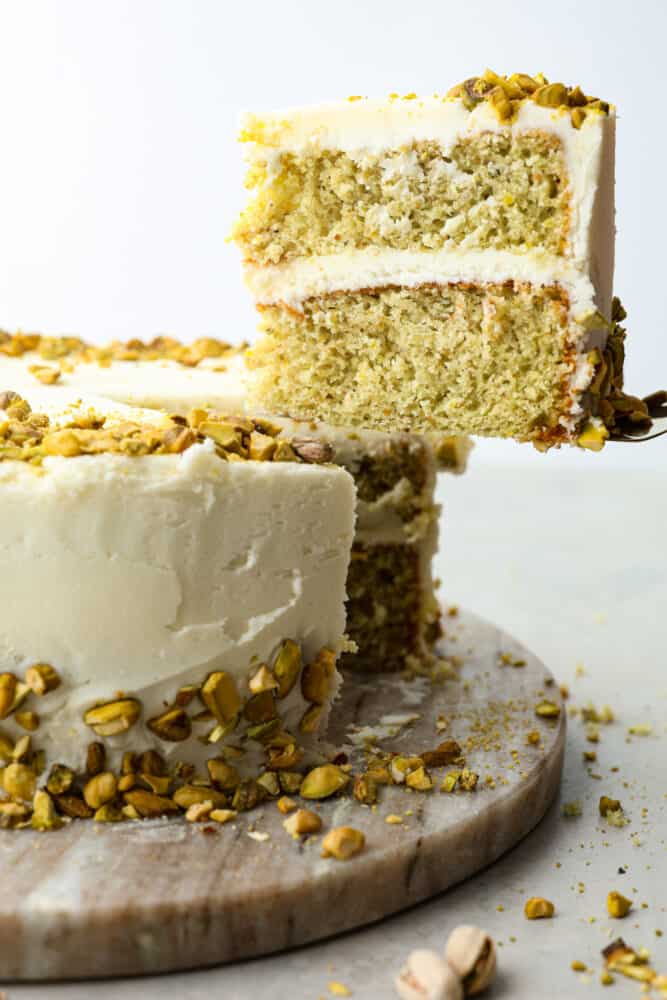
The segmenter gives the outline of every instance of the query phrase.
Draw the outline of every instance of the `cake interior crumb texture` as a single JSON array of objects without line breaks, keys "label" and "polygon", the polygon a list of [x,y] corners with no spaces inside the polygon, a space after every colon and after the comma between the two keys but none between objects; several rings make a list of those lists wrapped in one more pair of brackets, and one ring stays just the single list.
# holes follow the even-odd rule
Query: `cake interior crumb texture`
[{"label": "cake interior crumb texture", "polygon": [[306,420],[325,410],[333,422],[392,430],[399,426],[424,432],[444,425],[452,431],[488,435],[510,435],[525,439],[544,436],[546,427],[557,437],[559,416],[566,396],[570,367],[567,361],[567,299],[558,286],[537,287],[510,282],[501,284],[392,287],[353,293],[335,293],[305,300],[302,313],[279,306],[261,307],[265,335],[251,353],[251,363],[256,366],[255,392],[276,412],[290,411]]},{"label": "cake interior crumb texture", "polygon": [[321,255],[374,246],[402,249],[421,248],[435,251],[449,244],[474,249],[524,249],[536,245],[558,255],[568,248],[569,202],[567,178],[561,144],[555,137],[539,131],[527,131],[515,135],[489,132],[460,140],[447,152],[436,141],[422,142],[356,158],[340,150],[282,154],[280,172],[270,176],[266,161],[253,164],[247,185],[258,191],[233,232],[247,259],[262,264],[276,263],[302,255]]}]

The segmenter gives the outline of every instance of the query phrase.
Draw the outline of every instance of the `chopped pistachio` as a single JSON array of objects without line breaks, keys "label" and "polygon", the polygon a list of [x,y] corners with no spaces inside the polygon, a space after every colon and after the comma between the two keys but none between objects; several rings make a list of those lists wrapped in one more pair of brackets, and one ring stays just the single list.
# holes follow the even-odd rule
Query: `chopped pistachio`
[{"label": "chopped pistachio", "polygon": [[16,762],[26,762],[31,754],[31,738],[29,734],[26,734],[18,739],[14,746],[12,757]]},{"label": "chopped pistachio", "polygon": [[117,804],[113,802],[107,802],[100,806],[95,812],[93,817],[95,822],[110,823],[120,822],[124,821],[126,817],[121,807]]},{"label": "chopped pistachio", "polygon": [[273,437],[264,434],[258,431],[253,431],[250,435],[248,452],[248,456],[251,460],[262,461],[270,460],[274,455],[276,450],[277,444]]},{"label": "chopped pistachio", "polygon": [[46,783],[46,788],[49,793],[53,795],[60,795],[68,792],[73,787],[75,776],[73,770],[63,764],[55,763],[51,768]]},{"label": "chopped pistachio", "polygon": [[299,731],[305,733],[315,733],[319,727],[324,711],[324,705],[313,704],[306,710],[299,723]]},{"label": "chopped pistachio", "polygon": [[450,793],[454,791],[458,785],[461,777],[461,771],[457,770],[448,772],[443,780],[440,787],[440,791],[443,792]]},{"label": "chopped pistachio", "polygon": [[605,818],[609,813],[621,811],[623,809],[619,800],[613,799],[607,796],[601,796],[599,800],[599,814]]},{"label": "chopped pistachio", "polygon": [[322,842],[322,857],[333,857],[339,860],[347,860],[360,852],[365,847],[365,835],[357,829],[346,826],[332,828],[325,836]]},{"label": "chopped pistachio", "polygon": [[185,819],[189,822],[201,822],[208,819],[213,809],[213,804],[211,800],[207,800],[200,803],[194,803],[186,810]]},{"label": "chopped pistachio", "polygon": [[87,819],[92,817],[94,812],[80,796],[72,794],[55,794],[54,799],[58,809],[63,814],[74,819]]},{"label": "chopped pistachio", "polygon": [[33,711],[23,711],[14,713],[14,718],[17,724],[22,728],[30,732],[34,732],[39,728],[40,720],[39,715]]},{"label": "chopped pistachio", "polygon": [[5,719],[13,709],[17,685],[17,677],[12,673],[6,672],[0,674],[0,719]]},{"label": "chopped pistachio", "polygon": [[278,772],[279,785],[282,791],[287,794],[295,794],[299,792],[303,779],[303,775],[299,772],[287,770],[282,770]]},{"label": "chopped pistachio", "polygon": [[303,697],[308,701],[317,705],[324,705],[328,700],[335,671],[335,652],[323,647],[319,652],[315,660],[304,667],[301,677],[301,689]]},{"label": "chopped pistachio", "polygon": [[104,771],[106,763],[106,750],[104,745],[100,742],[93,742],[87,746],[86,761],[86,771],[88,775],[92,777]]},{"label": "chopped pistachio", "polygon": [[273,666],[273,672],[278,684],[277,697],[282,699],[291,691],[301,671],[301,652],[299,646],[290,639],[286,639],[281,646]]},{"label": "chopped pistachio", "polygon": [[298,840],[303,836],[319,832],[322,825],[321,817],[316,813],[310,810],[304,809],[299,809],[290,815],[283,822],[283,827],[294,839]]},{"label": "chopped pistachio", "polygon": [[84,714],[84,722],[94,730],[99,736],[106,737],[115,736],[128,730],[138,721],[141,711],[141,705],[136,699],[128,698],[109,702],[90,709]]},{"label": "chopped pistachio", "polygon": [[243,715],[249,722],[255,725],[268,722],[276,718],[277,712],[274,696],[270,690],[265,690],[251,696],[246,702],[243,708]]},{"label": "chopped pistachio", "polygon": [[607,909],[610,916],[614,918],[622,918],[626,916],[632,907],[632,901],[614,890],[607,895]]},{"label": "chopped pistachio", "polygon": [[174,700],[176,705],[180,707],[187,707],[197,695],[199,691],[199,686],[195,684],[191,684],[180,687]]},{"label": "chopped pistachio", "polygon": [[227,798],[221,791],[209,786],[198,786],[191,784],[185,784],[176,790],[172,796],[173,802],[183,810],[187,810],[192,804],[211,800],[215,808],[224,808],[228,803]]},{"label": "chopped pistachio", "polygon": [[261,664],[255,673],[249,680],[249,688],[252,694],[257,694],[267,691],[271,691],[278,688],[278,682],[273,674],[266,664]]},{"label": "chopped pistachio", "polygon": [[14,762],[5,767],[2,773],[3,789],[12,799],[30,803],[34,797],[36,786],[36,776],[32,769],[25,764]]},{"label": "chopped pistachio", "polygon": [[14,744],[10,737],[1,731],[0,732],[0,762],[10,762],[13,758]]},{"label": "chopped pistachio", "polygon": [[459,785],[462,790],[470,792],[475,790],[480,776],[476,773],[464,768],[461,772],[459,780]]},{"label": "chopped pistachio", "polygon": [[10,829],[23,824],[27,821],[29,813],[28,807],[22,803],[4,801],[0,801],[0,829]]},{"label": "chopped pistachio", "polygon": [[62,826],[63,822],[57,814],[51,797],[46,790],[37,790],[33,800],[33,811],[31,819],[31,824],[34,829],[46,831],[56,829]]},{"label": "chopped pistachio", "polygon": [[147,727],[161,739],[167,742],[181,742],[189,738],[191,734],[191,721],[184,709],[178,706],[174,706],[157,716],[147,721]]},{"label": "chopped pistachio", "polygon": [[211,780],[216,787],[224,791],[234,789],[239,785],[241,778],[237,770],[221,758],[212,758],[207,761],[207,767],[209,774]]},{"label": "chopped pistachio", "polygon": [[303,798],[310,799],[320,799],[327,798],[344,788],[349,781],[349,776],[342,771],[340,767],[332,764],[327,764],[315,768],[308,773],[301,784],[300,793]]},{"label": "chopped pistachio", "polygon": [[524,911],[526,918],[532,920],[536,919],[553,918],[555,911],[555,907],[552,902],[542,897],[531,897],[525,902]]},{"label": "chopped pistachio", "polygon": [[231,805],[233,809],[239,812],[253,809],[264,797],[263,790],[254,779],[243,779],[236,788],[233,795]]},{"label": "chopped pistachio", "polygon": [[264,771],[257,779],[257,783],[263,791],[268,797],[278,797],[280,794],[280,786],[278,776],[276,772],[268,771]]},{"label": "chopped pistachio", "polygon": [[423,762],[426,767],[439,767],[448,765],[457,762],[461,759],[462,753],[460,745],[454,739],[449,739],[440,743],[436,749],[432,751],[426,751],[420,755]]},{"label": "chopped pistachio", "polygon": [[281,796],[278,800],[276,804],[279,811],[285,815],[296,809],[297,803],[292,799],[286,796]]},{"label": "chopped pistachio", "polygon": [[[178,813],[181,803],[176,801],[176,793],[172,799],[144,789],[134,789],[124,793],[123,797],[125,802],[135,808],[142,817],[149,818]],[[198,801],[206,801],[205,796]]]},{"label": "chopped pistachio", "polygon": [[223,671],[217,671],[210,674],[202,686],[200,696],[205,706],[213,715],[219,724],[229,723],[235,718],[241,708],[241,701],[233,678]]},{"label": "chopped pistachio", "polygon": [[210,814],[210,819],[220,824],[224,824],[231,821],[237,817],[238,813],[234,809],[219,808],[213,810]]},{"label": "chopped pistachio", "polygon": [[376,781],[368,774],[360,774],[355,778],[353,788],[353,796],[359,803],[370,805],[374,804],[378,799],[377,785]]},{"label": "chopped pistachio", "polygon": [[49,664],[43,663],[37,663],[27,669],[25,677],[25,681],[34,693],[39,696],[43,696],[49,692],[54,690],[62,684],[60,677],[56,670]]},{"label": "chopped pistachio", "polygon": [[165,760],[160,753],[153,749],[142,752],[136,766],[133,770],[139,770],[143,775],[165,776],[167,772]]},{"label": "chopped pistachio", "polygon": [[561,710],[559,705],[553,702],[547,700],[543,700],[535,706],[535,714],[540,717],[552,719],[560,717]]},{"label": "chopped pistachio", "polygon": [[293,450],[304,462],[319,464],[331,462],[334,454],[332,445],[320,439],[312,438],[295,438],[290,442]]},{"label": "chopped pistachio", "polygon": [[172,778],[167,775],[157,775],[146,773],[141,773],[137,775],[125,776],[134,778],[134,783],[132,787],[136,785],[145,788],[158,795],[168,795],[172,784]]},{"label": "chopped pistachio", "polygon": [[110,772],[101,772],[90,779],[84,787],[83,792],[84,798],[88,806],[92,809],[96,810],[110,801],[115,798],[117,791],[117,780],[114,774]]},{"label": "chopped pistachio", "polygon": [[393,758],[390,762],[390,770],[393,781],[397,784],[401,784],[406,782],[407,775],[416,770],[423,767],[423,761],[421,757],[409,757],[400,755]]},{"label": "chopped pistachio", "polygon": [[415,790],[424,792],[429,791],[433,788],[433,783],[425,768],[422,766],[409,773],[406,777],[405,782],[407,786]]}]

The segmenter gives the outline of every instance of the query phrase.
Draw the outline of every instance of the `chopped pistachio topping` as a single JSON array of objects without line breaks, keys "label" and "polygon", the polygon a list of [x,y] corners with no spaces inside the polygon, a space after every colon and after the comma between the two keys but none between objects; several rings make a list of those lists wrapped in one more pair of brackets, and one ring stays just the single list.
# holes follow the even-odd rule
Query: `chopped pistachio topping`
[{"label": "chopped pistachio topping", "polygon": [[300,789],[301,797],[308,799],[323,799],[331,796],[346,786],[350,779],[339,767],[333,764],[325,764],[310,771],[303,780]]},{"label": "chopped pistachio topping", "polygon": [[7,420],[0,424],[0,460],[19,460],[39,465],[47,456],[69,458],[106,453],[116,453],[131,457],[182,453],[195,444],[209,440],[214,443],[217,456],[224,461],[287,461],[301,463],[325,463],[331,461],[331,448],[320,441],[308,446],[294,439],[299,451],[288,441],[278,437],[282,430],[276,427],[274,436],[256,430],[257,426],[267,427],[267,421],[223,415],[214,411],[192,410],[184,424],[181,417],[167,417],[159,424],[125,420],[101,414],[73,415],[65,427],[52,425],[48,416],[32,412],[29,403],[11,392],[2,392],[0,397],[7,405],[3,407]]},{"label": "chopped pistachio topping", "polygon": [[[81,362],[96,363],[105,366],[114,361],[144,361],[167,360],[179,363],[187,367],[194,367],[206,358],[222,358],[230,353],[234,353],[240,349],[218,339],[208,337],[200,338],[189,344],[184,344],[174,338],[161,335],[146,343],[136,338],[126,342],[115,341],[104,347],[98,347],[88,344],[76,337],[49,337],[36,334],[17,333],[12,335],[0,330],[0,354],[18,358],[27,353],[36,353],[45,361],[74,364]],[[46,365],[37,364],[30,367],[37,378],[41,370],[55,370]]]},{"label": "chopped pistachio topping", "polygon": [[141,709],[140,703],[134,698],[117,700],[100,705],[88,710],[84,715],[84,722],[94,730],[99,736],[108,737],[117,735],[130,729],[137,721],[140,715]]},{"label": "chopped pistachio topping", "polygon": [[499,75],[488,69],[480,76],[470,78],[452,88],[445,96],[449,99],[460,99],[469,112],[483,102],[489,103],[500,123],[510,123],[515,119],[522,104],[530,101],[541,106],[561,110],[569,114],[574,128],[580,128],[589,113],[608,115],[611,106],[606,102],[584,94],[579,86],[569,87],[561,83],[550,83],[540,72],[534,76],[518,73],[507,76]]}]

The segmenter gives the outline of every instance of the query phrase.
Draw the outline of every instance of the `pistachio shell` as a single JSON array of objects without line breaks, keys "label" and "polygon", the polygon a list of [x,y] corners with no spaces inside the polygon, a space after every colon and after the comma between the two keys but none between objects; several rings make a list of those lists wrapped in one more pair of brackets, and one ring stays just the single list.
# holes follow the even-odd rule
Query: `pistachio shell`
[{"label": "pistachio shell", "polygon": [[445,949],[445,959],[463,982],[465,996],[474,996],[486,989],[494,978],[496,967],[496,948],[493,940],[485,931],[473,926],[460,926],[451,933]]}]

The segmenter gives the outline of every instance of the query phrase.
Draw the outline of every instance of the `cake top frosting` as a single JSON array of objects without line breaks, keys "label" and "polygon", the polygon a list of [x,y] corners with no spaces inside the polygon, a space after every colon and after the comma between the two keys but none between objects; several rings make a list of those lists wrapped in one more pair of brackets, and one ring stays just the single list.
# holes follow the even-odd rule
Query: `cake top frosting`
[{"label": "cake top frosting", "polygon": [[[542,74],[514,73],[505,77],[487,68],[481,75],[471,77],[453,87],[444,94],[421,96],[415,93],[400,94],[392,93],[381,99],[353,95],[345,100],[263,113],[247,113],[243,119],[239,141],[265,148],[298,147],[308,138],[350,147],[351,122],[367,133],[374,125],[385,134],[397,139],[399,125],[409,123],[420,133],[425,125],[431,130],[445,122],[458,129],[472,126],[488,127],[489,121],[505,126],[519,123],[535,125],[538,119],[544,123],[555,117],[568,117],[572,126],[578,131],[586,121],[615,116],[614,105],[584,92],[580,86],[569,86],[559,82],[551,82]],[[368,134],[364,143],[353,131],[358,146],[368,145]]]}]

